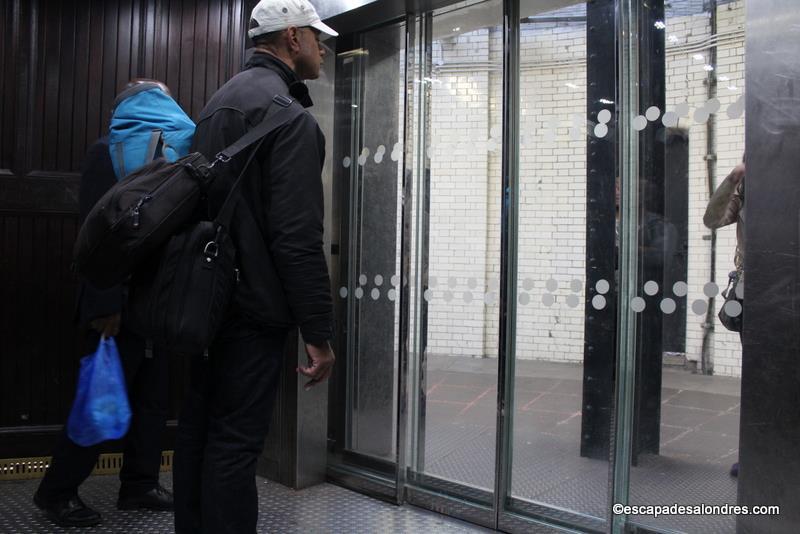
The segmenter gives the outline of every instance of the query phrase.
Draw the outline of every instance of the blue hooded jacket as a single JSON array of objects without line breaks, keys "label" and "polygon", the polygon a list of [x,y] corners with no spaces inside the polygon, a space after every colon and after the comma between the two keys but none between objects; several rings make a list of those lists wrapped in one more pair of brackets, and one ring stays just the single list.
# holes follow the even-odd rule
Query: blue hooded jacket
[{"label": "blue hooded jacket", "polygon": [[188,154],[194,133],[195,125],[173,98],[166,94],[157,83],[145,82],[133,86],[120,93],[116,100],[110,123],[109,134],[109,150],[117,181],[159,157],[163,157],[172,162]]}]

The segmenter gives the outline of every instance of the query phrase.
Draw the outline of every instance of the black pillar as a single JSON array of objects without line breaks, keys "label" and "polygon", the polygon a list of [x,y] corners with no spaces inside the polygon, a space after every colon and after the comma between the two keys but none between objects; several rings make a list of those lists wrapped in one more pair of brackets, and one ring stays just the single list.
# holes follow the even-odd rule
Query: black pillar
[{"label": "black pillar", "polygon": [[[674,230],[664,217],[664,198],[665,128],[660,120],[651,122],[640,132],[638,240],[639,254],[639,284],[637,295],[644,298],[646,307],[637,317],[636,332],[636,383],[635,392],[633,460],[641,452],[659,453],[660,415],[663,346],[662,339],[662,313],[659,306],[664,292],[664,267]],[[655,24],[664,21],[664,0],[650,0],[640,11],[639,32],[639,115],[645,115],[647,109],[654,105],[663,113],[665,101],[665,76],[664,31]],[[647,281],[656,281],[660,291],[652,296],[646,295],[642,288]]]},{"label": "black pillar", "polygon": [[[615,184],[617,176],[617,145],[616,111],[617,77],[615,71],[615,32],[611,31],[614,26],[614,0],[598,0],[587,3],[587,124],[599,123],[598,114],[602,109],[612,112],[608,131],[604,137],[596,137],[591,131],[588,136],[587,159],[586,286],[581,447],[581,456],[608,459],[613,402],[616,344],[616,309]],[[607,280],[610,289],[605,294],[605,307],[597,310],[591,301],[597,294],[596,285],[599,280]]]},{"label": "black pillar", "polygon": [[798,214],[800,205],[800,108],[797,104],[800,93],[800,57],[797,53],[797,30],[800,26],[800,13],[794,0],[748,0],[746,36],[746,131],[744,311],[740,439],[739,505],[780,505],[780,515],[737,516],[737,533],[800,533],[800,363],[800,218]]}]

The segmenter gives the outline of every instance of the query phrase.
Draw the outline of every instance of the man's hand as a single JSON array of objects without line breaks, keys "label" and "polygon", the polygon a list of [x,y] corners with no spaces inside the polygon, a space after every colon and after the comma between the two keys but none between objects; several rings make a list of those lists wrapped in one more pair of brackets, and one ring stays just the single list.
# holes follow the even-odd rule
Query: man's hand
[{"label": "man's hand", "polygon": [[301,374],[311,378],[311,380],[305,384],[306,391],[325,380],[331,375],[333,366],[335,361],[335,356],[328,342],[327,341],[321,344],[306,344],[306,349],[308,356],[308,367],[299,367],[295,370]]},{"label": "man's hand", "polygon": [[112,315],[95,319],[90,322],[91,327],[103,336],[107,338],[116,336],[119,332],[121,318],[121,314],[117,313]]}]

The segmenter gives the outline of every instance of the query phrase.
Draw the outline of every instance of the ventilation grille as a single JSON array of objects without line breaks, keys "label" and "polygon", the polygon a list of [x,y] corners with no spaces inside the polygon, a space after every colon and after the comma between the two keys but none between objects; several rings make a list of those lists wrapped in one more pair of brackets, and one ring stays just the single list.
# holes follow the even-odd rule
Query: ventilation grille
[{"label": "ventilation grille", "polygon": [[[50,456],[39,457],[0,459],[0,481],[7,480],[15,480],[34,479],[43,477],[51,459]],[[118,474],[122,467],[122,453],[108,453],[100,455],[92,473],[94,475]],[[162,451],[160,471],[172,471],[173,451]]]}]

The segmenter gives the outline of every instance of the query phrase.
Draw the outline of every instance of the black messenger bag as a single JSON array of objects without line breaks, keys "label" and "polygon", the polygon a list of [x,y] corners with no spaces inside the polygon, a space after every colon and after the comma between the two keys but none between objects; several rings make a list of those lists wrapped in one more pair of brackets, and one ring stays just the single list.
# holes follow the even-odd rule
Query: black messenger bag
[{"label": "black messenger bag", "polygon": [[288,97],[278,95],[272,100],[277,106],[271,105],[263,121],[235,143],[219,153],[211,164],[201,153],[194,152],[172,163],[160,158],[146,165],[117,183],[102,196],[89,213],[81,228],[73,250],[73,263],[76,271],[98,288],[104,289],[121,283],[187,223],[195,213],[199,200],[217,176],[220,164],[226,163],[241,151],[263,138],[273,130],[298,115],[304,109]]},{"label": "black messenger bag", "polygon": [[[289,98],[278,95],[261,123],[235,143],[218,154],[211,165],[197,152],[171,164],[162,162],[158,168],[175,167],[163,183],[140,198],[150,198],[146,203],[133,202],[126,211],[119,202],[113,204],[119,217],[106,227],[101,241],[94,240],[94,247],[83,245],[80,251],[89,251],[80,264],[78,250],[85,227],[92,224],[102,227],[103,206],[92,220],[92,215],[108,194],[95,207],[87,218],[76,246],[76,261],[81,274],[99,272],[111,250],[126,254],[120,259],[130,262],[115,270],[115,277],[131,274],[125,318],[126,326],[147,340],[176,354],[187,355],[202,354],[212,342],[221,323],[237,281],[236,250],[228,232],[235,207],[239,198],[239,186],[261,143],[271,132],[300,114],[304,109]],[[199,199],[220,171],[215,165],[227,162],[243,150],[259,141],[233,184],[215,220],[193,220]],[[174,205],[171,212],[167,197],[159,197],[162,191],[169,191]],[[192,200],[178,199],[174,193],[182,189]],[[146,181],[153,181],[152,176],[139,170],[136,174]],[[113,284],[122,280],[109,277],[101,278]],[[186,213],[186,203],[192,204],[192,213]],[[193,164],[183,161],[194,156]],[[111,190],[129,181],[128,177]],[[152,163],[141,170],[157,167]],[[130,183],[125,191],[135,189]],[[135,190],[146,190],[141,184]],[[174,214],[180,210],[182,218]]]}]

